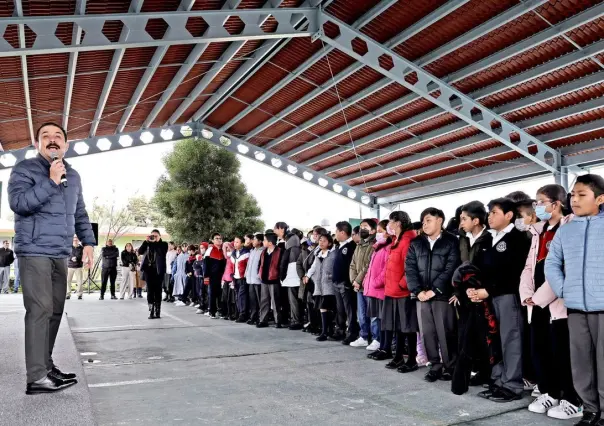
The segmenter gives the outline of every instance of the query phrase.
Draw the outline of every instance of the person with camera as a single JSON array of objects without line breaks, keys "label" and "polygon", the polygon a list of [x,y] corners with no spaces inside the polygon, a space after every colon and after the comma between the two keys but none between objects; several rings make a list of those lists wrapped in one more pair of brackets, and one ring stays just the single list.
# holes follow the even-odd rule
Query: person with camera
[{"label": "person with camera", "polygon": [[102,279],[101,294],[99,300],[104,300],[104,293],[105,295],[108,280],[110,280],[111,299],[117,299],[115,295],[115,286],[117,275],[117,265],[119,254],[119,249],[113,245],[113,239],[108,239],[105,247],[103,247],[101,252],[102,260],[102,268],[101,275]]},{"label": "person with camera", "polygon": [[127,243],[124,250],[121,252],[122,274],[122,281],[120,285],[120,300],[123,300],[125,296],[126,288],[128,288],[129,299],[132,299],[132,291],[135,285],[136,277],[136,269],[138,261],[138,258],[131,243]]},{"label": "person with camera", "polygon": [[162,285],[166,271],[166,255],[168,251],[168,244],[162,240],[159,230],[154,229],[139,248],[138,253],[144,256],[141,266],[143,277],[147,284],[147,298],[150,314],[148,319],[160,318],[162,297]]},{"label": "person with camera", "polygon": [[74,274],[76,275],[77,285],[77,296],[80,301],[82,299],[83,291],[82,287],[83,283],[83,249],[76,235],[74,235],[71,251],[71,256],[68,261],[67,290],[66,299],[70,299],[71,293],[71,286]]}]

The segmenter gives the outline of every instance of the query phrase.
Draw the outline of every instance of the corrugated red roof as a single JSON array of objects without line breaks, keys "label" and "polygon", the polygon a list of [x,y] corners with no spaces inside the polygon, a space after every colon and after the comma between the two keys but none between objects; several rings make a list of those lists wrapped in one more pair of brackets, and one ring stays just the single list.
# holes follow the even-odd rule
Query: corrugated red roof
[{"label": "corrugated red roof", "polygon": [[[176,122],[187,123],[201,106],[211,99],[213,107],[204,119],[210,126],[221,127],[245,110],[247,115],[235,121],[227,131],[262,147],[270,143],[272,152],[286,156],[301,146],[308,147],[291,158],[299,162],[314,162],[313,169],[330,171],[331,176],[376,192],[458,173],[502,161],[514,161],[520,155],[512,151],[492,155],[490,150],[502,145],[491,139],[462,147],[464,140],[480,133],[450,114],[437,110],[429,100],[418,98],[376,118],[375,111],[410,94],[407,89],[384,78],[379,72],[363,66],[333,87],[333,77],[357,63],[351,57],[309,38],[293,38],[247,78],[242,84],[221,100],[213,97],[227,80],[264,45],[262,40],[243,42],[234,59],[222,66],[196,99],[187,100],[192,91],[231,45],[227,42],[210,44],[158,113],[150,126],[159,127],[169,121],[185,100],[188,105]],[[506,104],[535,95],[602,70],[600,65],[587,57],[576,59],[557,69],[500,90],[484,89],[578,51],[573,42],[584,48],[604,39],[604,19],[599,17],[565,34],[573,41],[559,36],[452,83],[467,95],[480,90],[482,105],[502,111],[505,118],[522,126],[524,121],[573,106],[572,115],[526,128],[528,133],[547,140],[551,133],[589,123],[604,119],[604,106],[583,111],[581,104],[604,96],[604,81],[506,112]],[[427,71],[443,78],[601,3],[584,0],[550,0],[502,26],[494,25],[491,31],[424,65]],[[393,48],[402,57],[415,61],[521,3],[517,0],[472,0]],[[115,50],[79,52],[69,117],[69,139],[87,138]],[[43,121],[62,119],[70,53],[27,56],[29,90],[34,127]],[[20,59],[16,57],[0,58],[0,140],[4,149],[15,149],[30,144]],[[114,134],[157,48],[148,47],[126,49],[110,90],[96,135]],[[448,2],[444,0],[412,0],[393,3],[358,30],[383,44]],[[139,130],[194,48],[194,44],[170,46],[125,125],[125,131]],[[380,0],[334,0],[325,11],[351,25],[367,16]],[[74,15],[77,1],[24,1],[23,10],[25,16]],[[128,13],[130,0],[87,0],[86,14]],[[604,137],[604,130],[598,129],[552,140],[551,147],[561,148]],[[176,11],[181,0],[144,0],[142,12]],[[163,19],[152,19],[146,29],[153,38],[162,37],[168,27]],[[194,36],[201,36],[208,28],[202,17],[188,20],[186,27]],[[102,31],[111,41],[118,41],[122,28],[121,22],[108,22]],[[289,78],[305,61],[322,50],[329,52],[296,78]],[[217,10],[223,7],[224,0],[195,1],[192,10]],[[441,113],[402,130],[398,125],[430,110]],[[358,96],[359,92],[377,83],[384,87],[350,105],[340,102]],[[224,26],[232,34],[242,31],[242,19],[232,15]],[[72,39],[72,24],[60,24],[56,35],[66,43]],[[19,46],[18,30],[13,24],[3,36],[14,48]],[[255,101],[285,78],[292,81],[260,103]],[[0,17],[13,16],[13,1],[0,1]],[[265,0],[243,0],[238,8],[262,8]],[[368,141],[336,155],[335,150],[352,142]],[[463,157],[483,152],[489,158],[467,162]],[[423,154],[439,146],[446,150],[448,145],[455,149],[435,155]],[[304,0],[284,0],[280,7],[298,7]],[[36,34],[25,28],[26,44],[31,47]],[[275,31],[276,23],[273,17],[264,24],[264,31]],[[300,99],[317,90],[323,92],[301,104]],[[338,129],[338,134],[322,142],[317,139]],[[401,159],[414,159],[403,166],[393,166]],[[390,176],[393,182],[370,185]],[[247,134],[260,126],[261,130],[251,137]],[[373,136],[378,132],[391,133],[382,137]],[[435,171],[421,172],[425,166]],[[362,123],[348,128],[359,119]],[[317,161],[319,154],[328,157]]]}]

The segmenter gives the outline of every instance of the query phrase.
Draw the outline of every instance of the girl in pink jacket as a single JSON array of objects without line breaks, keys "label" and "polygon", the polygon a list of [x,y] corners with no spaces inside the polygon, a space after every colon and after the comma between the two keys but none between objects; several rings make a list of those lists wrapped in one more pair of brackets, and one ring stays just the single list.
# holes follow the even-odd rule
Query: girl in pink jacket
[{"label": "girl in pink jacket", "polygon": [[561,185],[547,185],[537,190],[537,200],[534,205],[536,214],[541,221],[531,226],[529,230],[532,235],[532,242],[526,265],[521,277],[520,294],[522,304],[527,306],[530,329],[531,352],[533,364],[537,375],[537,388],[533,395],[537,397],[529,407],[529,411],[542,414],[546,413],[550,417],[560,419],[568,419],[582,416],[581,402],[573,386],[571,371],[569,334],[566,308],[562,299],[557,298],[545,278],[544,267],[550,244],[559,227],[572,220],[572,215],[564,216],[564,211],[567,206],[567,193]]},{"label": "girl in pink jacket", "polygon": [[374,249],[366,275],[363,281],[363,293],[368,299],[368,315],[371,319],[371,332],[374,337],[372,343],[366,349],[374,352],[379,350],[382,338],[380,317],[385,293],[385,279],[386,265],[390,252],[391,240],[386,231],[388,220],[383,220],[377,225],[376,242],[374,245]]}]

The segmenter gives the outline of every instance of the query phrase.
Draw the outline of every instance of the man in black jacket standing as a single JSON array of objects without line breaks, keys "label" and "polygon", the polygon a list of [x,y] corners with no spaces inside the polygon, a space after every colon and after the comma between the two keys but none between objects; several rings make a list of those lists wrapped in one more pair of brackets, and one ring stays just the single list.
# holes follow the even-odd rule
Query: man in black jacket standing
[{"label": "man in black jacket standing", "polygon": [[8,240],[3,241],[3,245],[0,249],[0,276],[1,292],[6,294],[9,293],[10,271],[10,267],[15,259],[13,251],[10,249],[10,245]]},{"label": "man in black jacket standing", "polygon": [[83,283],[83,249],[76,235],[74,235],[71,251],[71,255],[68,261],[67,290],[66,299],[70,299],[71,293],[71,286],[74,274],[76,275],[78,300],[82,300],[83,291],[82,287]]},{"label": "man in black jacket standing", "polygon": [[516,204],[508,198],[500,198],[491,201],[488,206],[489,210],[488,220],[492,237],[492,245],[477,258],[476,263],[483,275],[485,289],[469,289],[468,294],[476,303],[492,296],[495,313],[499,327],[503,360],[493,367],[491,378],[494,384],[489,390],[478,393],[482,397],[497,402],[508,402],[521,399],[524,388],[523,377],[523,317],[519,293],[520,278],[525,266],[532,241],[526,237],[526,233],[517,229],[514,224],[516,213]]},{"label": "man in black jacket standing", "polygon": [[[350,266],[356,245],[352,238],[352,226],[346,221],[336,223],[336,238],[340,243],[339,247],[334,251],[335,254],[333,276],[336,292],[337,315],[336,320],[340,334],[335,336],[336,341],[342,337],[342,333],[346,332],[346,337],[342,340],[342,344],[349,345],[358,338],[359,328],[357,321],[357,299],[350,278]],[[345,327],[348,323],[348,329]]]},{"label": "man in black jacket standing", "polygon": [[426,381],[433,382],[439,379],[450,381],[457,356],[456,315],[454,305],[458,303],[453,295],[452,278],[455,271],[459,264],[459,243],[455,236],[443,230],[444,214],[441,210],[434,208],[428,208],[422,212],[421,219],[424,233],[412,241],[406,258],[405,269],[409,291],[418,298],[418,315],[421,320],[422,338],[431,367],[425,377]]},{"label": "man in black jacket standing", "polygon": [[160,318],[162,295],[162,285],[166,271],[166,255],[168,251],[168,244],[161,240],[160,230],[154,229],[141,246],[138,251],[139,255],[145,255],[141,265],[141,270],[147,285],[147,298],[150,314],[148,319]]},{"label": "man in black jacket standing", "polygon": [[108,278],[110,281],[111,299],[117,299],[115,295],[115,285],[117,274],[117,266],[119,255],[120,257],[119,249],[113,245],[113,240],[109,239],[105,247],[102,248],[101,257],[102,255],[102,267],[101,276],[102,280],[101,293],[99,300],[104,300],[104,295],[106,290]]}]

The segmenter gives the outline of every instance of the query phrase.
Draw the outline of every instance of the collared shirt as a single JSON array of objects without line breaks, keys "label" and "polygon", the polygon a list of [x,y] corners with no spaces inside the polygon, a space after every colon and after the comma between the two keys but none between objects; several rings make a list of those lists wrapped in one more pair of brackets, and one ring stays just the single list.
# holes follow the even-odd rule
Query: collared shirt
[{"label": "collared shirt", "polygon": [[482,229],[475,237],[471,232],[465,235],[468,237],[470,245],[471,248],[477,240],[484,232],[486,228],[484,225]]},{"label": "collared shirt", "polygon": [[436,239],[432,240],[429,236],[426,236],[430,245],[430,250],[433,250],[433,248],[436,242],[437,241],[441,238],[442,234],[442,232],[441,232]]},{"label": "collared shirt", "polygon": [[341,250],[344,246],[352,241],[353,241],[352,237],[351,237],[345,241],[344,242],[340,244],[339,249]]},{"label": "collared shirt", "polygon": [[511,222],[508,226],[501,231],[497,231],[493,229],[489,229],[489,231],[492,235],[493,236],[492,241],[492,247],[496,247],[495,246],[506,234],[510,232],[514,229],[515,225]]}]

